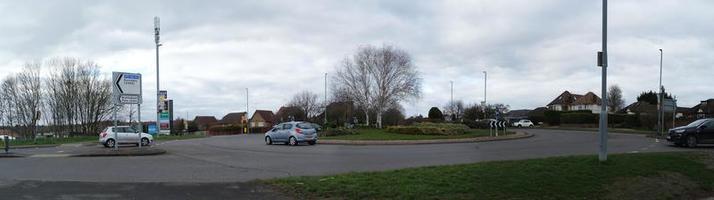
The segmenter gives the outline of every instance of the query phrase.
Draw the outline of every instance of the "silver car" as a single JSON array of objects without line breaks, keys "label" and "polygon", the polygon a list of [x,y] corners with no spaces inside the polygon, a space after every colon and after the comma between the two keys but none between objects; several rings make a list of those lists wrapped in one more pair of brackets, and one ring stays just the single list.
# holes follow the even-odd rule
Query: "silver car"
[{"label": "silver car", "polygon": [[286,122],[276,125],[272,129],[265,133],[265,143],[268,145],[275,143],[283,143],[288,144],[292,146],[296,146],[301,142],[306,142],[310,145],[316,145],[318,138],[316,129],[308,122]]}]

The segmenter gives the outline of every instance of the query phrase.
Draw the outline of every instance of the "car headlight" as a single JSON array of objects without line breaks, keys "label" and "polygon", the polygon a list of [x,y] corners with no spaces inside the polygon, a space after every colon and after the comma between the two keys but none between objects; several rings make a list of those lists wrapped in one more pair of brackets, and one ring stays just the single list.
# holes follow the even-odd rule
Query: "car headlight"
[{"label": "car headlight", "polygon": [[681,129],[680,130],[676,130],[673,132],[680,134],[685,132],[687,130]]}]

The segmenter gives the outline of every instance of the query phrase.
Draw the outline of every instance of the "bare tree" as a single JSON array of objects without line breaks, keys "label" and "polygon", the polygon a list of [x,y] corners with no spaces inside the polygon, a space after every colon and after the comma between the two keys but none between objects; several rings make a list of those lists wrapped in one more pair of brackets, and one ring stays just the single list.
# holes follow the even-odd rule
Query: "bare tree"
[{"label": "bare tree", "polygon": [[451,121],[461,121],[463,118],[465,110],[463,101],[459,100],[455,100],[457,101],[451,101],[444,107],[445,115],[448,116]]},{"label": "bare tree", "polygon": [[318,95],[309,91],[303,91],[294,95],[292,99],[287,105],[300,108],[305,114],[305,118],[306,120],[310,118],[318,115],[321,110],[321,106],[318,100]]},{"label": "bare tree", "polygon": [[17,84],[17,97],[16,101],[17,113],[14,117],[18,119],[19,124],[24,128],[23,132],[26,137],[35,138],[34,130],[36,130],[37,122],[40,118],[40,111],[42,108],[42,95],[40,71],[41,65],[39,62],[27,62],[22,71],[16,76]]},{"label": "bare tree", "polygon": [[608,96],[608,109],[612,112],[616,112],[621,109],[624,105],[624,101],[622,95],[622,91],[618,85],[613,85],[609,87]]},{"label": "bare tree", "polygon": [[2,116],[4,119],[2,125],[11,127],[16,125],[17,121],[15,116],[17,115],[17,102],[18,98],[17,91],[17,84],[15,76],[11,74],[6,77],[3,81],[1,86],[2,94],[1,98],[2,104],[2,108],[4,115]]},{"label": "bare tree", "polygon": [[372,46],[365,46],[360,48],[351,60],[346,58],[338,68],[335,80],[340,87],[345,89],[351,98],[358,106],[363,108],[367,117],[367,125],[369,125],[368,112],[373,109],[376,114],[377,122],[377,126],[381,128],[382,115],[390,105],[397,104],[411,97],[419,97],[420,93],[420,80],[418,76],[418,72],[412,62],[408,53],[402,50],[386,45],[379,48]]}]

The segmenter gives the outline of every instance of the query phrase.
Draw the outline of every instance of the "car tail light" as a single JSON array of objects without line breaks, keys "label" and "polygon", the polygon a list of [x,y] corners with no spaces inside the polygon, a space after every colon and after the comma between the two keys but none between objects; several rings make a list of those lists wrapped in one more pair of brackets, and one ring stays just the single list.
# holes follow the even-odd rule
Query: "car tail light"
[{"label": "car tail light", "polygon": [[303,129],[297,128],[295,129],[298,134],[302,134],[302,130]]},{"label": "car tail light", "polygon": [[107,133],[106,132],[102,132],[101,134],[101,138],[102,138],[106,137]]}]

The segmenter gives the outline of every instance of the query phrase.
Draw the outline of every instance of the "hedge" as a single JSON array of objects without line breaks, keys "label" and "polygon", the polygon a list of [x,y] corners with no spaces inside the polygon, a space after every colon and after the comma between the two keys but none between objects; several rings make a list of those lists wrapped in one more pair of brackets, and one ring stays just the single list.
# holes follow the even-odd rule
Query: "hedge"
[{"label": "hedge", "polygon": [[330,128],[325,130],[321,132],[319,132],[320,136],[331,136],[348,135],[357,134],[357,133],[354,129],[350,129],[339,127],[341,128]]},{"label": "hedge", "polygon": [[423,135],[456,135],[465,134],[469,127],[463,124],[445,123],[418,123],[413,125],[407,126],[391,126],[387,128],[387,132],[394,133],[402,134]]},{"label": "hedge", "polygon": [[561,115],[560,122],[564,124],[589,124],[598,123],[598,119],[596,114],[579,112],[574,112],[570,113],[562,113]]}]

